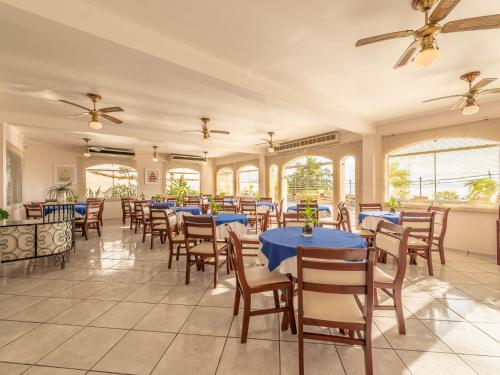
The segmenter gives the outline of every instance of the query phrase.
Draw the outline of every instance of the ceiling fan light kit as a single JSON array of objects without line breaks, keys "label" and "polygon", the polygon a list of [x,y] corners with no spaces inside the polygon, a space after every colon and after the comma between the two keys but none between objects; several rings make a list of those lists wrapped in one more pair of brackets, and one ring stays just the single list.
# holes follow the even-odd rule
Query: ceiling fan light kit
[{"label": "ceiling fan light kit", "polygon": [[85,150],[83,154],[84,157],[86,158],[90,158],[91,156],[89,145],[90,138],[84,138],[83,139],[85,143]]},{"label": "ceiling fan light kit", "polygon": [[472,115],[478,112],[480,108],[479,106],[474,99],[467,99],[467,103],[465,107],[462,110],[462,114],[467,116]]},{"label": "ceiling fan light kit", "polygon": [[154,145],[153,148],[153,157],[152,161],[154,162],[158,162],[159,159],[158,158],[157,150],[158,146],[156,145]]},{"label": "ceiling fan light kit", "polygon": [[438,57],[440,53],[438,48],[434,46],[434,42],[422,45],[420,50],[414,58],[413,62],[417,65],[424,68],[428,66],[434,62]]}]

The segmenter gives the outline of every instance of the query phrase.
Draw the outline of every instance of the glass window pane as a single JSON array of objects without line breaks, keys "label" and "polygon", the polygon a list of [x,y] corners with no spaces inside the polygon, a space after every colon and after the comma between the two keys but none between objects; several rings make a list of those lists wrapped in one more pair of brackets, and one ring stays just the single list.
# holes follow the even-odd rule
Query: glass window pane
[{"label": "glass window pane", "polygon": [[137,173],[135,169],[126,166],[115,164],[103,164],[95,166],[86,169],[86,193],[87,197],[103,197],[107,198],[116,197],[133,197],[137,195]]},{"label": "glass window pane", "polygon": [[200,178],[200,173],[195,170],[187,168],[176,168],[166,172],[166,185],[167,193],[180,181],[181,177],[185,182],[191,191],[190,194],[195,194],[199,193],[201,189]]},{"label": "glass window pane", "polygon": [[257,168],[252,166],[247,166],[241,168],[238,172],[239,195],[254,195],[258,194],[259,190],[259,172]]},{"label": "glass window pane", "polygon": [[223,193],[227,195],[234,195],[233,177],[233,173],[232,169],[226,168],[222,168],[217,172],[216,181],[216,193],[219,194]]}]

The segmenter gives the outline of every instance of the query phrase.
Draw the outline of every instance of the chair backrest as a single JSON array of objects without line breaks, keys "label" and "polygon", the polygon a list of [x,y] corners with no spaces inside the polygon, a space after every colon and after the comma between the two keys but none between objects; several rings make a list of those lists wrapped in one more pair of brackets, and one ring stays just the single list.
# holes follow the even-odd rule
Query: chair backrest
[{"label": "chair backrest", "polygon": [[234,268],[236,277],[239,283],[243,290],[247,290],[250,288],[246,279],[241,242],[237,234],[227,225],[229,236],[229,247],[228,254],[231,262]]},{"label": "chair backrest", "polygon": [[95,201],[91,201],[87,203],[87,206],[85,216],[85,220],[89,222],[92,222],[99,221],[101,209],[101,202]]},{"label": "chair backrest", "polygon": [[359,203],[359,211],[382,211],[383,209],[382,204],[380,203]]},{"label": "chair backrest", "polygon": [[374,247],[380,252],[386,253],[396,259],[397,268],[395,277],[394,279],[395,283],[402,283],[405,275],[406,265],[406,259],[408,238],[410,230],[401,225],[386,222],[382,220],[378,223],[374,238]]},{"label": "chair backrest", "polygon": [[274,203],[275,209],[275,213],[276,219],[278,223],[278,226],[282,226],[283,212],[284,199],[282,199],[278,202],[276,202]]},{"label": "chair backrest", "polygon": [[148,202],[138,201],[134,201],[134,211],[135,215],[138,220],[142,220],[145,218],[144,213],[144,207],[146,207],[150,205]]},{"label": "chair backrest", "polygon": [[432,206],[432,205],[428,207],[428,212],[434,212],[434,227],[433,234],[434,238],[438,238],[441,240],[443,240],[446,234],[448,217],[451,208],[447,208],[436,206]]},{"label": "chair backrest", "polygon": [[[297,276],[299,311],[299,321],[302,321],[304,311],[303,304],[304,296],[309,293],[352,294],[356,300],[360,309],[363,313],[366,324],[371,324],[373,308],[373,274],[375,253],[369,249],[354,248],[350,249],[336,249],[312,247],[299,247],[297,249]],[[365,295],[365,305],[363,306],[358,295]],[[307,319],[303,319],[303,323],[308,325]]]},{"label": "chair backrest", "polygon": [[167,209],[154,206],[155,207],[151,206],[149,210],[149,217],[150,221],[151,231],[164,231],[166,232],[169,228],[169,222]]},{"label": "chair backrest", "polygon": [[350,215],[348,210],[344,205],[343,207],[339,207],[340,218],[339,223],[340,221],[340,227],[345,231],[352,232],[351,222],[350,219]]},{"label": "chair backrest", "polygon": [[24,204],[24,206],[26,214],[26,219],[35,219],[43,217],[42,206],[39,204]]},{"label": "chair backrest", "polygon": [[235,205],[226,205],[222,204],[220,207],[220,209],[218,211],[219,214],[233,214],[237,213],[237,206]]},{"label": "chair backrest", "polygon": [[177,198],[175,197],[167,197],[166,200],[168,202],[172,202],[177,203]]},{"label": "chair backrest", "polygon": [[300,227],[304,226],[304,220],[301,219],[299,214],[297,213],[284,213],[283,216],[283,227]]},{"label": "chair backrest", "polygon": [[263,214],[262,218],[261,227],[261,232],[264,232],[268,230],[270,214],[270,210],[269,209]]},{"label": "chair backrest", "polygon": [[270,197],[261,197],[260,200],[262,202],[272,202],[272,198]]},{"label": "chair backrest", "polygon": [[257,212],[257,208],[256,203],[255,201],[249,201],[245,200],[244,202],[243,199],[240,203],[240,209],[242,214],[251,215],[256,216]]},{"label": "chair backrest", "polygon": [[131,199],[129,198],[121,198],[121,202],[122,210],[123,213],[130,213],[131,209],[130,203]]},{"label": "chair backrest", "polygon": [[434,212],[412,212],[402,211],[400,214],[400,225],[404,226],[409,228],[409,236],[414,237],[428,241],[429,246],[432,242],[434,223]]},{"label": "chair backrest", "polygon": [[185,205],[188,206],[196,206],[200,207],[202,203],[199,196],[188,196],[185,202]]},{"label": "chair backrest", "polygon": [[224,204],[224,200],[227,198],[215,197],[214,200],[214,202],[220,204]]},{"label": "chair backrest", "polygon": [[31,201],[31,203],[29,204],[34,205],[38,205],[40,206],[46,203],[46,201]]},{"label": "chair backrest", "polygon": [[183,215],[183,226],[186,243],[188,245],[188,239],[202,240],[209,241],[213,242],[215,251],[216,228],[215,224],[215,220],[213,216],[189,216]]}]

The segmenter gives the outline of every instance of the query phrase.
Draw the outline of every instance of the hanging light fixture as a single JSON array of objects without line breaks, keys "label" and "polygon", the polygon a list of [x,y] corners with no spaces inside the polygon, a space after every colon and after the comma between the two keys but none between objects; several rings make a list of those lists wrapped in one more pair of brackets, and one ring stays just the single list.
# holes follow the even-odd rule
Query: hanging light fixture
[{"label": "hanging light fixture", "polygon": [[439,50],[436,45],[433,36],[426,36],[422,41],[420,50],[413,60],[413,62],[421,67],[426,67],[430,65],[439,55]]},{"label": "hanging light fixture", "polygon": [[83,138],[83,139],[85,143],[85,150],[83,154],[83,156],[87,158],[91,157],[91,155],[89,147],[89,141],[92,139],[87,138]]},{"label": "hanging light fixture", "polygon": [[463,115],[470,116],[468,115],[472,115],[478,112],[480,108],[474,98],[468,98],[467,101],[466,105],[462,110]]},{"label": "hanging light fixture", "polygon": [[158,162],[159,159],[158,158],[157,150],[158,146],[156,145],[154,145],[153,148],[153,162]]},{"label": "hanging light fixture", "polygon": [[204,151],[204,156],[203,165],[207,165],[208,163],[208,155],[207,157],[208,152],[206,151]]},{"label": "hanging light fixture", "polygon": [[89,125],[89,127],[95,130],[98,130],[102,128],[102,124],[98,121],[98,116],[93,114],[91,120],[88,125]]}]

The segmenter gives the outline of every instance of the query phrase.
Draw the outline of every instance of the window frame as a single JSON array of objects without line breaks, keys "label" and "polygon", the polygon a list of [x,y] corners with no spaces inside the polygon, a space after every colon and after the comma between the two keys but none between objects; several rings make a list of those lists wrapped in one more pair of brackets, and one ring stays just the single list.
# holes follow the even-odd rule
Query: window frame
[{"label": "window frame", "polygon": [[[130,180],[135,182],[135,189],[136,196],[138,193],[138,174],[137,169],[123,164],[105,163],[100,164],[95,165],[85,168],[85,195],[87,198],[88,187],[89,189],[88,182],[87,173],[94,171],[112,173],[111,179],[112,181],[111,187],[111,191],[113,191],[116,184],[115,181],[119,179],[114,175],[120,172],[118,168],[126,168],[130,170],[130,172],[135,173],[135,179]],[[118,167],[115,169],[110,169],[106,168],[101,169],[96,167],[103,166],[107,165],[114,166]],[[103,196],[110,199],[117,199],[122,197],[116,195],[112,195],[108,197],[104,195],[104,192],[102,192]]]},{"label": "window frame", "polygon": [[[258,195],[260,191],[260,172],[258,167],[254,165],[250,164],[242,166],[238,169],[237,174],[237,187],[238,195],[243,195],[242,192],[245,189],[241,189],[242,180],[241,178],[241,174],[244,173],[256,173],[257,175],[257,179],[255,195]],[[248,182],[249,185],[252,182]],[[249,194],[244,194],[247,195]]]},{"label": "window frame", "polygon": [[[234,195],[235,188],[234,179],[234,171],[232,168],[228,167],[223,167],[219,169],[218,169],[216,173],[216,194],[218,195],[222,193],[226,194],[227,195]],[[219,188],[219,177],[223,175],[225,175],[229,176],[230,174],[230,183],[231,187],[230,191],[221,191]],[[223,171],[227,171],[226,173],[222,173],[220,172],[225,172]]]}]

